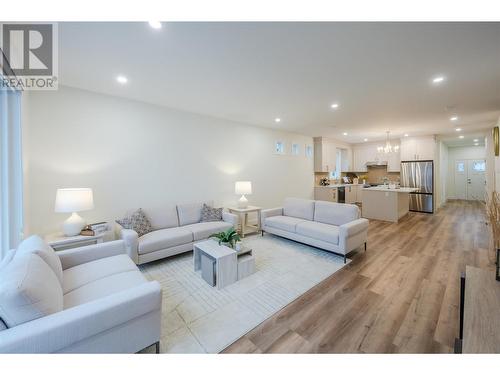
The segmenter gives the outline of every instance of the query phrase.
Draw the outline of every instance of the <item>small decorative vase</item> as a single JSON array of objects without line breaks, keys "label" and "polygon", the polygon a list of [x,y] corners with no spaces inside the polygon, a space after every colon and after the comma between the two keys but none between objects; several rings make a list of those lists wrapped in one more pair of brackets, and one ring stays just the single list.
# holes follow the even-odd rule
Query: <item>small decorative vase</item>
[{"label": "small decorative vase", "polygon": [[238,252],[239,251],[241,250],[241,242],[236,242],[234,250]]}]

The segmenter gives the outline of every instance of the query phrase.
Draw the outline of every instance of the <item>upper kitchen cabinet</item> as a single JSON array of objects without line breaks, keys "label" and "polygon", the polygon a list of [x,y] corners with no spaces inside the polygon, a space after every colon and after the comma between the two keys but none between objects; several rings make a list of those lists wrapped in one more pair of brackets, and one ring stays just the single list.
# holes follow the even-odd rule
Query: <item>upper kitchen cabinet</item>
[{"label": "upper kitchen cabinet", "polygon": [[424,137],[406,137],[401,140],[401,145],[400,149],[402,161],[419,160],[434,160],[435,154],[435,150],[436,144],[434,136],[428,136]]},{"label": "upper kitchen cabinet", "polygon": [[[387,154],[379,152],[378,147],[383,146],[383,143],[368,143],[364,144],[360,144],[353,147],[353,157],[354,163],[352,170],[355,172],[367,172],[367,163],[382,163],[386,162],[388,165],[388,171],[399,171],[399,153],[395,153]],[[392,142],[393,146],[397,143]]]},{"label": "upper kitchen cabinet", "polygon": [[321,137],[317,137],[319,138],[314,138],[314,172],[331,172],[336,170],[336,145],[328,139]]},{"label": "upper kitchen cabinet", "polygon": [[390,172],[400,172],[400,160],[401,162],[400,153],[398,150],[398,152],[394,152],[387,154],[387,171]]},{"label": "upper kitchen cabinet", "polygon": [[342,148],[340,152],[341,156],[341,172],[350,172],[353,170],[352,165],[352,158],[353,158],[352,154],[353,154],[351,149],[350,148],[348,149]]},{"label": "upper kitchen cabinet", "polygon": [[353,150],[353,168],[352,168],[354,172],[366,172],[367,170],[366,162],[367,162],[369,150],[365,147],[360,146],[358,147],[354,147]]}]

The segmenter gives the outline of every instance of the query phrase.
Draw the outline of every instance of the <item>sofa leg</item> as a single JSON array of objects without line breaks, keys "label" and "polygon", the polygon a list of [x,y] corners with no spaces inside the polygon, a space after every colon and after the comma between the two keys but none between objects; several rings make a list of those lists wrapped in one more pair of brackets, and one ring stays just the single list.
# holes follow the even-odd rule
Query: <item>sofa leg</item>
[{"label": "sofa leg", "polygon": [[264,230],[261,230],[261,236],[264,236]]},{"label": "sofa leg", "polygon": [[346,255],[344,255],[344,264],[346,264]]},{"label": "sofa leg", "polygon": [[159,354],[160,352],[160,343],[159,341],[155,343],[155,346],[156,354]]},{"label": "sofa leg", "polygon": [[367,248],[367,244],[365,241],[364,246],[364,250],[366,253]]}]

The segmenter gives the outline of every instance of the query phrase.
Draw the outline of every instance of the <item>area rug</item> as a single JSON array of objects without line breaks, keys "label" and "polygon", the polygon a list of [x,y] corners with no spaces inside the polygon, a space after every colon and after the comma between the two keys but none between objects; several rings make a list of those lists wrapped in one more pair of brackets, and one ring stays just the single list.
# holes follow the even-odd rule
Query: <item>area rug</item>
[{"label": "area rug", "polygon": [[256,273],[220,290],[208,285],[193,268],[192,252],[139,266],[148,280],[157,280],[161,285],[163,292],[163,301],[161,347],[162,353],[218,353],[311,288],[343,267],[343,258],[334,254],[268,234],[263,237],[254,235],[244,239],[244,244],[252,248],[256,261]]}]

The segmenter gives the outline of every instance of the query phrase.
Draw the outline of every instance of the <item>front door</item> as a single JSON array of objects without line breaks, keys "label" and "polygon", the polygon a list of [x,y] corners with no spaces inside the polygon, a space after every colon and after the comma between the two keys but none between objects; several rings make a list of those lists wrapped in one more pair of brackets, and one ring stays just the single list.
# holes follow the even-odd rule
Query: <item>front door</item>
[{"label": "front door", "polygon": [[486,183],[485,178],[485,170],[486,164],[485,160],[477,159],[479,160],[468,160],[467,163],[468,167],[467,188],[467,200],[476,200],[485,201],[485,187]]},{"label": "front door", "polygon": [[464,200],[467,199],[467,160],[455,160],[455,195],[456,199],[460,199]]},{"label": "front door", "polygon": [[455,160],[455,193],[456,199],[473,200],[478,200],[485,201],[485,168],[486,164],[484,159],[476,159],[472,160]]}]

